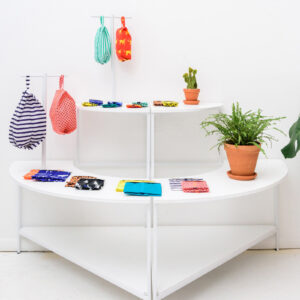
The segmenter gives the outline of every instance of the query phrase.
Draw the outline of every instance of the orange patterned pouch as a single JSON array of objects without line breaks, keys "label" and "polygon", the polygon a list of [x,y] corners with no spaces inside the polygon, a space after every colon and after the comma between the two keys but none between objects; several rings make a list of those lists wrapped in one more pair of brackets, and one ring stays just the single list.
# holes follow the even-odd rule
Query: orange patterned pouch
[{"label": "orange patterned pouch", "polygon": [[125,25],[125,17],[121,16],[121,21],[123,26],[117,29],[116,34],[116,54],[119,60],[123,62],[123,61],[130,60],[131,58],[131,47],[132,39],[130,33],[129,33],[127,28]]},{"label": "orange patterned pouch", "polygon": [[40,170],[36,169],[34,169],[30,171],[23,176],[25,178],[23,179],[30,180],[31,180],[33,175],[37,174]]}]

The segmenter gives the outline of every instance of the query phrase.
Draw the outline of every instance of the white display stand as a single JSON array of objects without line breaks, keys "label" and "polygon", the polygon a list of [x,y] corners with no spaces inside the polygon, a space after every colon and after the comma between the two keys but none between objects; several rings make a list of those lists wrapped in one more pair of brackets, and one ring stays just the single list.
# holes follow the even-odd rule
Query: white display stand
[{"label": "white display stand", "polygon": [[[94,175],[106,181],[101,191],[82,191],[64,187],[64,183],[46,183],[24,180],[22,176],[31,169],[42,167],[40,161],[23,161],[13,163],[10,168],[10,174],[17,184],[19,192],[18,222],[19,238],[18,252],[21,253],[21,237],[24,237],[46,248],[127,291],[141,299],[150,300],[162,299],[265,239],[274,235],[276,239],[275,249],[278,249],[278,208],[279,184],[287,174],[287,168],[283,160],[269,159],[259,160],[257,166],[258,177],[252,181],[236,181],[228,178],[226,172],[229,168],[226,162],[218,169],[202,174],[194,175],[206,180],[210,189],[210,193],[191,194],[170,190],[167,178],[155,178],[154,161],[154,126],[155,114],[164,113],[185,113],[221,107],[218,103],[201,102],[200,106],[186,106],[182,104],[175,108],[153,107],[135,110],[123,107],[110,109],[80,107],[78,111],[83,111],[145,114],[147,121],[147,173],[145,177],[153,179],[162,184],[162,197],[140,197],[128,196],[115,191],[118,181],[125,178]],[[118,204],[139,204],[146,208],[145,226],[121,227],[62,227],[58,226],[48,227],[43,226],[29,227],[22,225],[22,188],[45,195],[71,199],[75,201]],[[269,189],[274,189],[274,224],[265,225],[172,226],[159,226],[158,217],[159,206],[174,204],[187,205],[191,203],[222,201],[261,192]],[[47,168],[72,171],[72,175],[93,175],[75,167],[72,161],[47,161]],[[78,131],[78,143],[81,142]]]}]

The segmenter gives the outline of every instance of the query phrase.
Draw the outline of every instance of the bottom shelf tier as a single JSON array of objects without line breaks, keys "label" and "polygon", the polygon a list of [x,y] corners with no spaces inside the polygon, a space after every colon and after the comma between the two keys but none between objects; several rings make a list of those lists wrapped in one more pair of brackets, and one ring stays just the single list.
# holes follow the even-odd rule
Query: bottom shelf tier
[{"label": "bottom shelf tier", "polygon": [[[147,230],[143,227],[24,227],[19,231],[22,236],[52,251],[89,271],[143,299],[147,297]],[[157,281],[157,295],[159,299],[163,298],[217,267],[275,233],[275,226],[254,225],[244,226],[163,226],[158,228],[157,243],[157,272],[154,276]]]}]

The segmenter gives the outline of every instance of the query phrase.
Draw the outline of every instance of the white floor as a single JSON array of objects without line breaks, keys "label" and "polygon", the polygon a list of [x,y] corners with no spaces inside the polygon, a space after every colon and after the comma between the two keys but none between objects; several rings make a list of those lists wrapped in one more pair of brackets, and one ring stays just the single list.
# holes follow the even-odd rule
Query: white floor
[{"label": "white floor", "polygon": [[[170,300],[269,300],[300,300],[300,250],[282,250],[278,252],[272,251],[249,251],[243,254],[165,299]],[[17,254],[3,251],[0,255],[0,300],[131,300],[138,299],[131,295],[52,253],[42,252]]]}]

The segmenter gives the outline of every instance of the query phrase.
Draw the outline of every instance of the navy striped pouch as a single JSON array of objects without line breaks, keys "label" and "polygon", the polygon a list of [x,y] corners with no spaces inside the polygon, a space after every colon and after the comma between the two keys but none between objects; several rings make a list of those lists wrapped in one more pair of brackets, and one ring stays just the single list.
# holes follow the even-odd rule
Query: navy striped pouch
[{"label": "navy striped pouch", "polygon": [[42,104],[38,101],[34,95],[28,92],[30,83],[30,79],[29,76],[26,76],[26,89],[23,93],[20,101],[14,113],[10,123],[9,130],[9,140],[11,144],[18,148],[25,149],[32,149],[39,145],[46,137],[46,113]]}]

